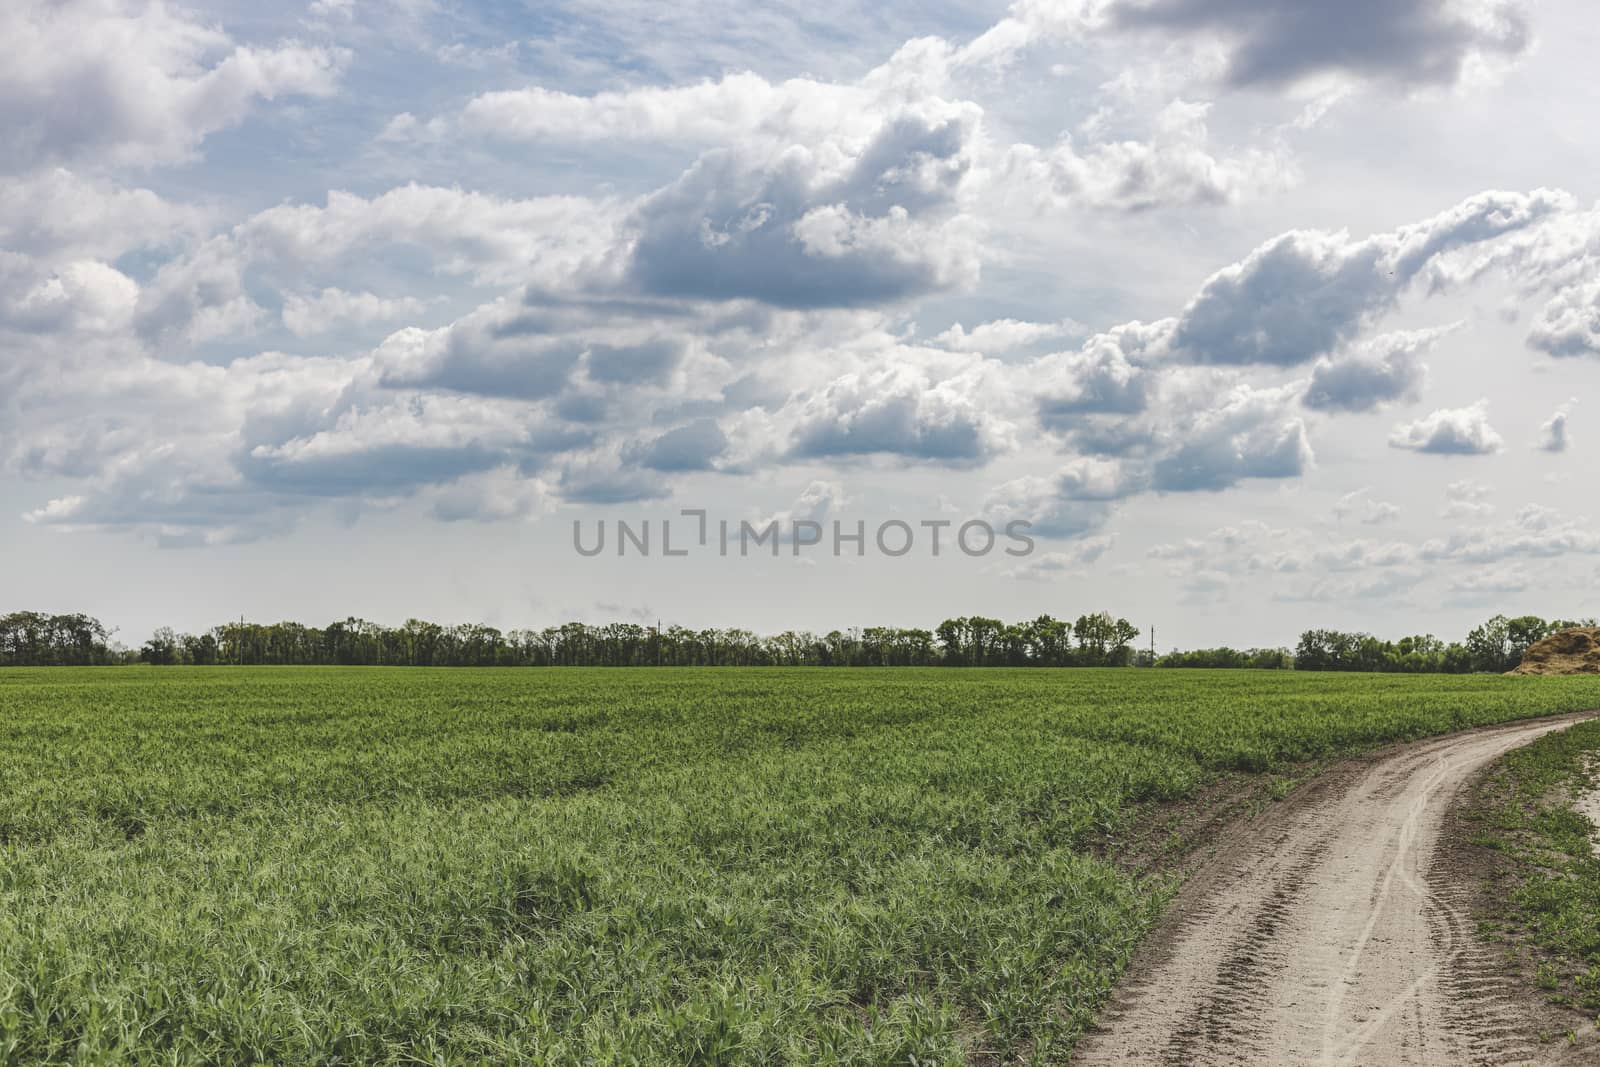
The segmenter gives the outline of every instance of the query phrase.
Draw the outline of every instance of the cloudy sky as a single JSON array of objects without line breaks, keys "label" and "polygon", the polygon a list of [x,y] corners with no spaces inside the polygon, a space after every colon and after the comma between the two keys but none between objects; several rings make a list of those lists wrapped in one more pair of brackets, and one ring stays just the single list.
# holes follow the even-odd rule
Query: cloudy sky
[{"label": "cloudy sky", "polygon": [[[1311,624],[1453,636],[1494,611],[1576,614],[1600,611],[1600,504],[1593,465],[1600,439],[1599,25],[1585,0],[1020,0],[1016,3],[696,0],[328,0],[280,4],[9,0],[0,19],[0,548],[0,608],[95,612],[134,644],[160,623],[195,628],[230,619],[430,618],[511,626],[632,619],[757,628],[928,625],[951,614],[1068,615],[1104,608],[1157,627],[1159,645],[1286,643]],[[1025,559],[916,550],[904,556],[579,557],[572,524],[672,518],[688,507],[731,520],[1032,521],[1038,548]]]}]

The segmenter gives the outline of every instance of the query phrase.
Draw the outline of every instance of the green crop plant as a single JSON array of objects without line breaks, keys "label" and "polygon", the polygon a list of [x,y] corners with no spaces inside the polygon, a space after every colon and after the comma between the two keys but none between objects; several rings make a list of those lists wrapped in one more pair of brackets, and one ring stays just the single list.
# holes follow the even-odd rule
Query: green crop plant
[{"label": "green crop plant", "polygon": [[1203,671],[884,669],[463,670],[215,667],[0,670],[0,1063],[544,1063],[935,1064],[1064,1060],[1174,889],[1169,872],[1121,863],[1112,842],[1223,774],[1245,775],[1264,790],[1305,765],[1385,743],[1514,718],[1600,706],[1600,680]]}]

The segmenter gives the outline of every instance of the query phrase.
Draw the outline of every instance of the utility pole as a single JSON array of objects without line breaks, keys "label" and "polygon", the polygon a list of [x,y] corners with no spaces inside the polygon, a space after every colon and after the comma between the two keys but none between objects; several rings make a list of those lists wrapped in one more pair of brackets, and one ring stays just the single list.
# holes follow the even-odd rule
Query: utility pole
[{"label": "utility pole", "polygon": [[1150,628],[1150,644],[1151,666],[1154,666],[1156,657],[1156,631],[1153,625]]}]

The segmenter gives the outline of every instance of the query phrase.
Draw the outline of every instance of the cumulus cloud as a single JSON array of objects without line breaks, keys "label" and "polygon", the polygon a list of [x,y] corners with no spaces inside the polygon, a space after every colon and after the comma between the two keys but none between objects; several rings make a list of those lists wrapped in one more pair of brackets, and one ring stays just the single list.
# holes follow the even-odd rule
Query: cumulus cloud
[{"label": "cumulus cloud", "polygon": [[645,198],[630,210],[615,261],[633,290],[658,296],[710,300],[756,299],[780,307],[846,307],[883,304],[974,281],[980,265],[977,228],[962,199],[980,153],[982,109],[975,103],[940,96],[951,61],[951,46],[937,38],[916,39],[855,83],[832,83],[804,77],[774,83],[748,71],[686,85],[640,87],[585,96],[539,87],[482,94],[454,118],[391,123],[390,136],[439,136],[461,129],[506,139],[575,142],[657,141],[694,148],[698,158],[678,179]]},{"label": "cumulus cloud", "polygon": [[808,522],[821,524],[847,506],[850,500],[841,484],[835,480],[812,480],[789,506],[769,514],[762,513],[753,524],[758,529],[765,529],[776,522],[779,540],[785,543],[793,543],[797,523]]},{"label": "cumulus cloud", "polygon": [[1448,252],[1504,236],[1571,207],[1569,195],[1542,189],[1531,194],[1484,192],[1431,219],[1357,241],[1342,233],[1291,231],[1260,246],[1244,260],[1214,274],[1179,316],[1173,335],[1174,351],[1197,363],[1298,365],[1334,351],[1380,314],[1392,309],[1407,286],[1427,265]]},{"label": "cumulus cloud", "polygon": [[556,195],[514,199],[461,189],[412,183],[369,197],[331,189],[324,204],[287,203],[263,210],[237,226],[227,238],[234,255],[256,264],[292,264],[297,270],[380,249],[409,248],[424,253],[437,271],[486,285],[539,284],[561,289],[599,269],[602,261],[617,246],[622,205],[606,199]]},{"label": "cumulus cloud", "polygon": [[240,456],[258,444],[270,445],[310,435],[326,424],[348,384],[351,368],[339,361],[269,353],[218,366],[157,360],[115,347],[116,357],[67,362],[15,379],[13,396],[28,408],[30,421],[27,435],[0,434],[0,466],[38,477],[74,477],[79,488],[28,513],[31,522],[63,528],[111,528],[147,532],[165,545],[226,543],[285,533],[299,512],[283,493],[252,483],[239,469]]},{"label": "cumulus cloud", "polygon": [[1562,290],[1546,304],[1528,337],[1528,346],[1554,357],[1600,357],[1600,282],[1592,281]]},{"label": "cumulus cloud", "polygon": [[1352,518],[1364,525],[1379,525],[1397,520],[1400,515],[1400,508],[1391,502],[1375,499],[1370,494],[1370,489],[1363,488],[1344,495],[1339,499],[1333,510],[1335,518],[1341,521]]},{"label": "cumulus cloud", "polygon": [[1168,328],[1166,322],[1149,326],[1132,322],[1088,339],[1079,351],[1046,356],[1027,367],[1028,390],[1035,396],[1038,416],[1045,427],[1057,431],[1077,427],[1085,416],[1110,414],[1131,415],[1144,411],[1148,404],[1151,375],[1139,365],[1164,349]]},{"label": "cumulus cloud", "polygon": [[534,516],[548,509],[552,504],[549,488],[541,479],[526,477],[514,466],[505,466],[478,474],[466,476],[437,488],[430,493],[430,510],[434,517],[446,522],[495,522]]},{"label": "cumulus cloud", "polygon": [[721,148],[704,154],[677,182],[645,200],[628,222],[632,238],[626,273],[629,282],[640,291],[659,296],[715,300],[752,299],[783,307],[849,307],[892,302],[975,281],[980,264],[972,223],[959,211],[958,194],[972,163],[968,147],[976,132],[977,109],[947,107],[932,115],[909,112],[888,117],[872,139],[841,158],[841,145],[825,153],[794,145],[771,159],[753,159],[743,152]]},{"label": "cumulus cloud", "polygon": [[659,474],[628,465],[617,455],[604,451],[579,456],[563,465],[556,488],[561,498],[571,503],[611,505],[661,499],[669,495],[669,487],[664,484]]},{"label": "cumulus cloud", "polygon": [[[319,315],[349,312],[346,322],[379,321],[390,312],[406,313],[399,305],[374,303],[373,297],[328,295],[328,290],[348,292],[348,282],[387,259],[421,255],[435,273],[464,278],[477,285],[529,284],[567,290],[584,277],[593,281],[614,246],[620,209],[611,202],[564,196],[511,200],[463,190],[407,184],[370,198],[332,190],[323,205],[288,203],[269,208],[165,261],[141,293],[137,327],[148,340],[180,338],[194,344],[214,337],[247,335],[269,317],[252,290],[276,282],[285,289],[286,326],[314,333]],[[306,281],[322,273],[336,275],[342,282],[312,298],[304,296]]]},{"label": "cumulus cloud", "polygon": [[1356,600],[1373,600],[1390,609],[1401,602],[1406,591],[1420,584],[1427,577],[1421,569],[1410,570],[1396,569],[1380,574],[1362,572],[1328,576],[1317,576],[1273,589],[1273,600],[1289,602],[1334,603]]},{"label": "cumulus cloud", "polygon": [[[584,96],[537,86],[485,93],[471,99],[460,116],[464,128],[504,139],[614,142],[620,140],[713,144],[763,136],[786,141],[859,120],[859,112],[872,101],[867,91],[800,77],[776,84],[748,71],[680,86],[649,86]],[[440,133],[446,124],[434,119],[429,132]]]},{"label": "cumulus cloud", "polygon": [[1117,502],[1143,489],[1142,475],[1115,462],[1090,458],[1080,458],[1070,462],[1051,477],[1028,475],[1003,483],[992,490],[984,502],[983,511],[999,524],[1020,518],[1031,523],[1030,534],[1049,539],[1075,539],[1093,533],[1103,527],[1112,515]]},{"label": "cumulus cloud", "polygon": [[1019,563],[1000,568],[1001,575],[1024,581],[1049,581],[1082,576],[1090,565],[1098,562],[1115,544],[1115,538],[1110,535],[1097,535],[1082,538],[1072,543],[1069,549],[1033,553]]},{"label": "cumulus cloud", "polygon": [[1269,581],[1273,598],[1285,600],[1331,601],[1392,594],[1421,580],[1419,549],[1405,542],[1360,538],[1330,543],[1318,530],[1277,527],[1254,520],[1219,527],[1200,537],[1154,546],[1148,554],[1196,600],[1223,596],[1249,578]]},{"label": "cumulus cloud", "polygon": [[1531,44],[1531,29],[1519,4],[1492,0],[1358,0],[1333,6],[1318,0],[1118,0],[1109,8],[1112,23],[1121,27],[1220,37],[1228,49],[1226,81],[1236,87],[1280,88],[1321,76],[1391,82],[1406,85],[1449,85],[1458,81],[1472,62],[1514,59]]},{"label": "cumulus cloud", "polygon": [[1542,451],[1550,453],[1562,453],[1567,451],[1570,445],[1570,438],[1568,426],[1571,408],[1576,401],[1572,401],[1560,407],[1541,427],[1536,447]]},{"label": "cumulus cloud", "polygon": [[1565,516],[1551,509],[1536,505],[1526,505],[1510,522],[1455,531],[1447,537],[1428,541],[1421,547],[1422,558],[1432,561],[1449,561],[1486,564],[1518,559],[1545,559],[1571,554],[1600,555],[1600,534],[1586,521]]},{"label": "cumulus cloud", "polygon": [[348,292],[333,286],[311,294],[286,294],[281,311],[283,325],[297,336],[312,336],[333,330],[345,324],[367,325],[401,319],[422,313],[427,302],[417,297],[384,298],[369,292]]},{"label": "cumulus cloud", "polygon": [[0,177],[0,247],[52,262],[91,258],[109,262],[129,251],[177,245],[204,234],[211,218],[211,211],[200,206],[173,202],[145,188],[128,188],[102,178],[88,176],[62,168],[47,168],[29,174]]},{"label": "cumulus cloud", "polygon": [[971,466],[982,462],[1008,448],[1009,426],[982,407],[977,395],[980,372],[972,369],[950,377],[941,377],[930,367],[905,363],[876,371],[846,373],[796,404],[796,424],[789,443],[789,455],[799,458],[868,456],[878,454],[955,466]]},{"label": "cumulus cloud", "polygon": [[324,428],[280,442],[254,445],[240,456],[240,469],[256,484],[300,493],[338,495],[382,494],[408,490],[416,486],[448,482],[463,475],[485,471],[514,460],[530,438],[509,410],[451,397],[417,396],[404,403],[365,405],[344,410]]},{"label": "cumulus cloud", "polygon": [[1515,564],[1472,570],[1451,579],[1449,587],[1452,592],[1468,597],[1497,597],[1524,592],[1536,584],[1537,578],[1525,565]]},{"label": "cumulus cloud", "polygon": [[715,461],[729,449],[729,439],[714,419],[705,418],[694,421],[668,431],[651,440],[636,451],[636,460],[640,465],[653,470],[668,472],[698,471],[714,469]]},{"label": "cumulus cloud", "polygon": [[525,336],[490,314],[474,314],[445,327],[431,331],[410,327],[394,332],[374,352],[374,366],[381,384],[393,388],[433,388],[490,397],[509,397],[532,400],[555,396],[566,390],[583,354],[580,344],[566,337]]},{"label": "cumulus cloud", "polygon": [[226,33],[166,4],[115,0],[18,0],[0,9],[0,37],[8,42],[7,61],[0,70],[0,139],[8,146],[0,162],[7,169],[53,162],[144,165],[185,160],[207,135],[239,123],[258,101],[297,96],[329,96],[349,55],[341,51],[286,42],[270,49],[236,45]]},{"label": "cumulus cloud", "polygon": [[74,332],[108,333],[126,329],[132,320],[139,296],[139,285],[115,268],[94,260],[82,260],[65,263],[59,270],[43,271],[27,258],[0,254],[0,326],[40,334]]},{"label": "cumulus cloud", "polygon": [[[219,231],[215,217],[105,178],[103,168],[191,159],[208,134],[240,123],[259,101],[330,93],[344,56],[290,42],[251,49],[179,12],[106,2],[97,9],[127,45],[113,63],[101,41],[74,52],[133,97],[117,72],[137,68],[152,91],[107,120],[94,87],[85,114],[23,123],[37,160],[71,167],[0,180],[0,324],[23,341],[0,350],[0,429],[26,428],[27,447],[8,448],[10,469],[82,481],[34,515],[42,524],[139,525],[175,544],[282,529],[318,501],[417,502],[440,519],[509,519],[565,502],[614,503],[669,495],[676,474],[872,461],[972,469],[1018,453],[1025,426],[1041,425],[1066,456],[1050,476],[1013,477],[1037,459],[1021,455],[989,502],[1037,517],[1045,536],[1092,539],[1120,501],[1140,493],[1209,490],[1306,474],[1314,460],[1303,409],[1359,411],[1416,395],[1422,334],[1354,342],[1425,271],[1439,281],[1452,254],[1494,243],[1568,207],[1560,194],[1485,193],[1434,219],[1368,238],[1296,230],[1211,278],[1179,316],[1093,333],[1023,293],[994,321],[983,298],[933,310],[927,297],[971,288],[1012,253],[986,227],[1010,224],[1004,201],[1054,213],[1223,205],[1293,182],[1297,169],[1281,132],[1257,128],[1251,144],[1214,144],[1211,105],[1182,100],[1189,72],[1141,96],[1126,84],[1103,89],[1093,102],[1139,98],[1136,110],[1100,109],[1065,136],[1028,127],[1046,147],[1007,144],[1015,115],[968,99],[1026,64],[1029,46],[1097,28],[1096,6],[1025,2],[968,45],[920,37],[853,82],[749,74],[596,92],[536,87],[483,93],[444,119],[397,118],[385,136],[439,141],[465,133],[489,151],[522,141],[565,166],[623,142],[670,169],[577,195],[514,197],[422,183],[282,201]],[[195,358],[194,346],[221,340],[235,353],[277,322],[326,346],[366,330],[341,360]],[[351,8],[331,2],[310,13],[315,33],[336,33]],[[416,320],[437,303],[484,303],[443,326]],[[1309,389],[1266,374],[1319,359]],[[923,343],[912,324],[969,316]],[[190,426],[167,432],[187,404],[207,408]],[[90,8],[71,2],[50,9],[58,21]],[[1061,291],[1094,288],[1095,280],[1070,276]]]},{"label": "cumulus cloud", "polygon": [[1446,518],[1479,517],[1490,515],[1496,510],[1488,498],[1492,494],[1489,486],[1469,480],[1459,480],[1449,484],[1445,489],[1446,504],[1440,515]]},{"label": "cumulus cloud", "polygon": [[1260,389],[1242,385],[1232,389],[1217,404],[1184,414],[1171,433],[1172,446],[1153,463],[1152,484],[1155,489],[1172,492],[1221,491],[1249,479],[1278,479],[1299,477],[1312,467],[1314,456],[1304,420],[1294,413],[1292,387]]},{"label": "cumulus cloud", "polygon": [[980,324],[969,330],[958,322],[931,339],[931,343],[952,351],[981,353],[993,355],[1069,337],[1079,336],[1089,331],[1080,323],[1071,319],[1043,323],[1022,321],[1014,319],[1002,319]]},{"label": "cumulus cloud", "polygon": [[248,264],[226,237],[214,237],[164,264],[140,290],[134,325],[139,335],[147,341],[180,341],[191,345],[227,335],[249,335],[268,315],[247,290],[245,275]]},{"label": "cumulus cloud", "polygon": [[1157,115],[1149,140],[1102,141],[1081,149],[1068,138],[1044,150],[1028,144],[1012,146],[1001,166],[1004,173],[1043,195],[1045,202],[1060,207],[1078,206],[1127,212],[1182,205],[1224,205],[1289,186],[1299,177],[1287,148],[1281,144],[1245,149],[1231,155],[1220,155],[1212,145],[1205,119],[1210,105],[1176,99]]},{"label": "cumulus cloud", "polygon": [[614,383],[663,383],[683,359],[685,344],[676,338],[655,338],[630,344],[592,344],[587,351],[585,365],[588,376],[595,381]]},{"label": "cumulus cloud", "polygon": [[1427,371],[1421,357],[1443,337],[1457,326],[1386,334],[1362,345],[1348,355],[1318,361],[1303,401],[1305,406],[1314,410],[1352,412],[1371,411],[1394,402],[1413,402],[1419,399]]},{"label": "cumulus cloud", "polygon": [[1397,426],[1388,440],[1391,447],[1425,453],[1448,455],[1485,455],[1500,451],[1504,441],[1488,422],[1488,401],[1482,400],[1468,407],[1457,409],[1441,409],[1412,422]]}]

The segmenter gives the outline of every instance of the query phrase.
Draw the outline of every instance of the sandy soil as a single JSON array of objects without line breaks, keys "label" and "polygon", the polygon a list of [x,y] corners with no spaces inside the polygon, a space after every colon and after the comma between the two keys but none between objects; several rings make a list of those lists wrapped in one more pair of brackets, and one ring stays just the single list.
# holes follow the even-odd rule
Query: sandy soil
[{"label": "sandy soil", "polygon": [[1470,912],[1471,879],[1453,867],[1445,813],[1494,758],[1578,719],[1571,716],[1474,731],[1426,741],[1337,768],[1236,830],[1185,888],[1160,929],[1135,960],[1100,1028],[1080,1044],[1074,1064],[1440,1065],[1597,1062],[1594,1043],[1539,1042],[1526,984],[1502,973],[1491,949],[1481,945]]},{"label": "sandy soil", "polygon": [[[1580,794],[1575,798],[1574,805],[1575,809],[1586,816],[1596,825],[1600,827],[1600,785],[1593,789]],[[1600,854],[1600,831],[1593,838],[1596,852]],[[1591,765],[1591,771],[1600,771],[1600,767]]]}]

